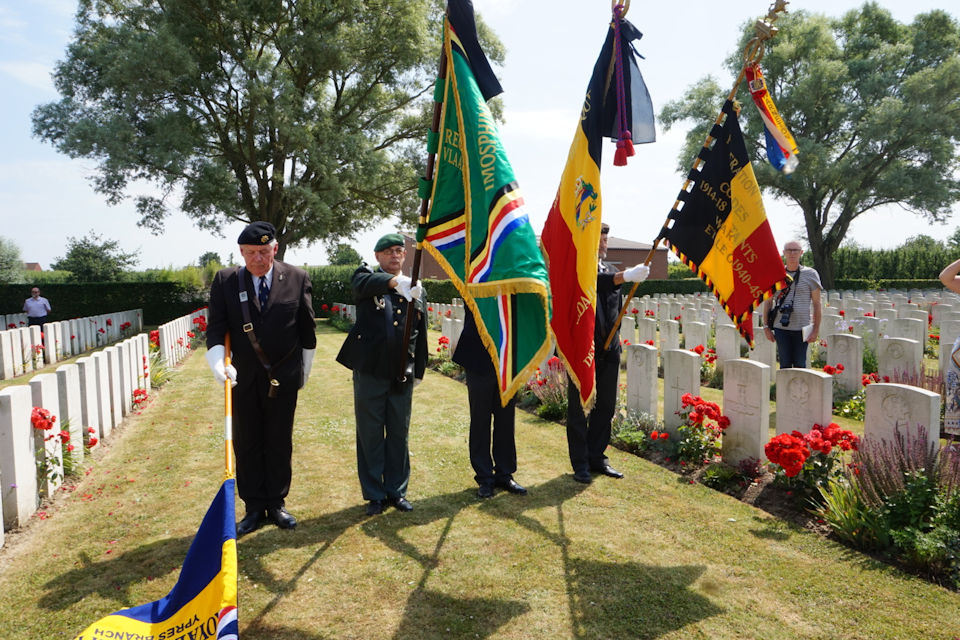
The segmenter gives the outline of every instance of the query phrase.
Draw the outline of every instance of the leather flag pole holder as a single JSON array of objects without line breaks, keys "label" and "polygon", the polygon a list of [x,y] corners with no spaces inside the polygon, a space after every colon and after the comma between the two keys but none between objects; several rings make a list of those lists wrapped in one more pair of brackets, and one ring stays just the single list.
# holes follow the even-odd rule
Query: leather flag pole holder
[{"label": "leather flag pole holder", "polygon": [[[272,365],[260,344],[255,334],[250,312],[248,294],[244,288],[239,293],[239,298],[243,321],[242,329],[249,340],[254,352],[267,374],[270,386],[268,393],[268,398],[276,398],[280,384],[278,380],[273,376],[273,371],[274,367],[287,360],[296,349],[296,347],[283,357],[276,365]],[[242,267],[239,281],[242,286],[245,282],[245,278],[243,275],[243,269]]]}]

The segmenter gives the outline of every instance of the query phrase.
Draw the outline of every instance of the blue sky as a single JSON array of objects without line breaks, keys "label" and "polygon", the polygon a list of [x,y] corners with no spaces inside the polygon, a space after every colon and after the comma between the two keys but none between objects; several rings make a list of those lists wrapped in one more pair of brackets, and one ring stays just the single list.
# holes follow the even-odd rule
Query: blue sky
[{"label": "blue sky", "polygon": [[[224,239],[197,229],[187,217],[178,213],[168,218],[165,232],[158,237],[136,226],[137,215],[130,201],[109,207],[87,181],[95,166],[90,160],[71,160],[31,135],[30,114],[36,105],[58,99],[49,76],[56,61],[61,59],[72,32],[76,0],[1,0],[0,5],[0,167],[0,235],[18,244],[24,261],[39,262],[46,269],[64,250],[68,237],[81,237],[91,230],[140,253],[139,268],[187,265],[209,250],[237,258],[235,240],[241,224],[224,229]],[[525,197],[529,217],[539,233],[554,197],[590,73],[603,39],[610,13],[610,0],[555,0],[546,3],[527,0],[474,0],[475,6],[508,47],[508,57],[501,74],[506,121],[501,130],[503,142]],[[725,87],[734,81],[720,65],[732,50],[741,24],[766,14],[767,1],[688,0],[682,3],[633,1],[627,17],[645,34],[637,48],[646,58],[639,63],[657,111],[701,77],[711,73]],[[658,142],[640,146],[626,168],[612,167],[613,143],[605,144],[603,162],[604,220],[612,225],[612,235],[648,243],[655,237],[683,181],[675,167],[684,127],[664,133],[658,124]],[[893,248],[909,236],[924,233],[944,240],[960,223],[955,216],[944,225],[932,225],[895,207],[865,215],[853,225],[849,235],[864,247]],[[778,244],[803,234],[800,210],[765,196],[766,209]],[[880,2],[901,22],[909,22],[917,13],[943,7],[943,2],[888,0]],[[838,15],[863,3],[846,0],[791,1],[789,8]],[[286,260],[295,264],[323,264],[327,259],[321,245],[288,250]],[[354,239],[357,250],[370,260],[376,237],[394,228],[390,221]]]}]

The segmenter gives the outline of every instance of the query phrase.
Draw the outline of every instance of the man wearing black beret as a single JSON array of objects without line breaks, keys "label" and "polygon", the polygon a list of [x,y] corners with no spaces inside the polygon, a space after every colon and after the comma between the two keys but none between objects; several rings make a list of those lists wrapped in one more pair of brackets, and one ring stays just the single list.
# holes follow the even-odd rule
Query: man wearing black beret
[{"label": "man wearing black beret", "polygon": [[[410,474],[408,436],[413,386],[424,377],[427,357],[425,303],[421,285],[411,286],[411,278],[401,274],[405,253],[403,236],[394,233],[385,235],[375,244],[374,252],[379,266],[375,270],[363,264],[353,273],[352,284],[357,318],[337,357],[337,361],[353,370],[354,399],[356,422],[358,473],[363,498],[368,501],[367,515],[381,514],[388,503],[403,512],[414,508],[405,498]],[[416,312],[408,346],[406,370],[400,371],[399,365],[406,317],[409,312]]]},{"label": "man wearing black beret", "polygon": [[[266,520],[286,529],[296,527],[296,520],[284,507],[291,480],[292,431],[298,392],[308,378],[316,347],[316,341],[311,282],[306,271],[274,259],[278,249],[275,226],[267,222],[254,222],[245,227],[237,240],[245,266],[223,269],[217,273],[211,286],[207,330],[207,362],[221,385],[229,378],[236,388],[233,394],[234,449],[238,492],[246,507],[246,514],[236,527],[238,537],[254,531]],[[232,364],[224,367],[224,340],[228,331],[230,336]]]}]

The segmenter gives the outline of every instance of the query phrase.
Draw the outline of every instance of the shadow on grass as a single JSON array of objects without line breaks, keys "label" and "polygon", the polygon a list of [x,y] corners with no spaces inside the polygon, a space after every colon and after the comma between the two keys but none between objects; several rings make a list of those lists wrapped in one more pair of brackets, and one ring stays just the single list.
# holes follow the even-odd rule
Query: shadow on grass
[{"label": "shadow on grass", "polygon": [[[602,562],[570,556],[570,542],[564,530],[563,504],[586,488],[565,475],[531,488],[527,496],[499,500],[495,498],[479,503],[479,510],[494,517],[511,520],[557,546],[561,552],[573,634],[575,638],[622,637],[653,639],[724,611],[689,588],[706,570],[701,566],[650,566],[637,563]],[[427,590],[425,585],[437,562],[456,513],[466,506],[476,504],[475,491],[468,490],[418,501],[416,511],[401,518],[379,519],[362,525],[363,530],[389,547],[417,561],[425,569],[418,586],[408,599],[403,619],[393,640],[460,637],[495,638],[498,629],[511,619],[529,612],[530,604],[520,600],[489,600],[470,598],[457,598]],[[405,529],[424,525],[446,518],[447,523],[432,553],[425,553],[404,540],[400,534]],[[541,510],[549,507],[557,508],[559,531],[552,531],[524,512]]]}]

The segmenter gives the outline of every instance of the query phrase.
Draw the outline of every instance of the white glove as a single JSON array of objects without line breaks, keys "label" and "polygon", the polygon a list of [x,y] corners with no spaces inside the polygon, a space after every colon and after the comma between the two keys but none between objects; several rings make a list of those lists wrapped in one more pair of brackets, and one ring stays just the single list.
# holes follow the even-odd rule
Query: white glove
[{"label": "white glove", "polygon": [[303,365],[302,369],[303,373],[303,384],[305,385],[310,375],[315,354],[315,349],[304,349],[302,351],[302,361]]},{"label": "white glove", "polygon": [[423,296],[425,292],[423,286],[419,283],[410,288],[410,293],[413,299],[420,300]]},{"label": "white glove", "polygon": [[650,270],[648,266],[644,264],[640,264],[625,270],[623,273],[623,277],[624,281],[637,283],[645,281],[649,275]]},{"label": "white glove", "polygon": [[233,365],[225,366],[224,363],[225,351],[223,345],[216,345],[208,349],[205,358],[218,383],[223,384],[228,377],[231,381],[231,386],[236,386],[237,382],[237,372]]},{"label": "white glove", "polygon": [[410,277],[401,274],[396,276],[395,275],[396,283],[395,288],[397,292],[405,298],[408,302],[412,300],[411,285],[412,281]]}]

